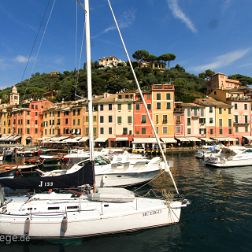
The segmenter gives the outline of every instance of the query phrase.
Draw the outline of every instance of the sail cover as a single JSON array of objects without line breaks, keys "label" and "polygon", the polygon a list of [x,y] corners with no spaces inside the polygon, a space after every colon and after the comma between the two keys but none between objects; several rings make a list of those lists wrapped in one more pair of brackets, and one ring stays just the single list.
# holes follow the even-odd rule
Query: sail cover
[{"label": "sail cover", "polygon": [[24,177],[20,176],[13,178],[0,178],[0,185],[4,187],[8,187],[14,189],[41,189],[39,190],[48,189],[56,189],[75,188],[83,185],[88,184],[92,186],[94,183],[94,161],[87,160],[81,168],[77,172],[62,175],[54,176],[44,176],[46,177],[38,176]]}]

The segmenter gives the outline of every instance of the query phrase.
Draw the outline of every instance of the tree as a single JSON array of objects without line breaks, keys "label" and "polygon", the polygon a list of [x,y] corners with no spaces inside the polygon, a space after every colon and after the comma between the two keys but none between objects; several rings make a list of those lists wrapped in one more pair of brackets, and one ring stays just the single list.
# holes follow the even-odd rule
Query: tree
[{"label": "tree", "polygon": [[131,56],[139,62],[146,60],[149,56],[150,55],[148,51],[144,50],[138,50]]},{"label": "tree", "polygon": [[215,73],[215,72],[209,69],[206,69],[208,70],[204,70],[206,71],[199,74],[199,78],[206,80],[210,80],[211,78]]},{"label": "tree", "polygon": [[168,62],[168,70],[170,67],[170,61],[172,61],[176,59],[176,55],[168,53],[166,54],[164,54],[158,57],[158,59],[165,62],[165,63]]}]

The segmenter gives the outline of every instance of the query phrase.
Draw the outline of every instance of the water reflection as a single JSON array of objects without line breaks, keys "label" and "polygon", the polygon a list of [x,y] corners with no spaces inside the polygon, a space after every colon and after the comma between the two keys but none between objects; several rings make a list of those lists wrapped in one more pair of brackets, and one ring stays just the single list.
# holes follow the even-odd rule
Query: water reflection
[{"label": "water reflection", "polygon": [[[168,159],[173,161],[174,165],[172,171],[177,182],[180,193],[190,200],[192,204],[188,207],[182,210],[181,223],[176,225],[134,233],[74,240],[67,240],[60,243],[37,242],[33,242],[29,244],[13,244],[8,246],[0,243],[0,250],[6,252],[55,252],[86,252],[93,251],[126,252],[142,251],[146,252],[161,251],[212,251],[252,251],[252,185],[252,172],[250,167],[223,169],[216,169],[205,167],[202,161],[195,159],[193,153],[169,154]],[[169,178],[166,187],[173,188]]]}]

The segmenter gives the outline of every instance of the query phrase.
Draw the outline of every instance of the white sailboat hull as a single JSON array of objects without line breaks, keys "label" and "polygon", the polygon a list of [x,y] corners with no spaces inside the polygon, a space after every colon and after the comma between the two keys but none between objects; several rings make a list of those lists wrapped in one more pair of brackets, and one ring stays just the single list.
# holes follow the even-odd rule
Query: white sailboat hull
[{"label": "white sailboat hull", "polygon": [[[167,225],[179,222],[182,203],[180,202],[172,202],[168,207],[162,200],[148,199],[141,198],[131,202],[118,204],[118,210],[115,203],[108,203],[96,202],[95,210],[93,209],[84,209],[81,211],[68,212],[67,214],[39,214],[40,213],[29,215],[16,215],[0,214],[0,234],[21,236],[26,235],[33,239],[49,239],[62,238],[85,237],[133,231]],[[67,216],[65,221],[63,221],[64,216]],[[146,203],[151,205],[147,207]]]}]

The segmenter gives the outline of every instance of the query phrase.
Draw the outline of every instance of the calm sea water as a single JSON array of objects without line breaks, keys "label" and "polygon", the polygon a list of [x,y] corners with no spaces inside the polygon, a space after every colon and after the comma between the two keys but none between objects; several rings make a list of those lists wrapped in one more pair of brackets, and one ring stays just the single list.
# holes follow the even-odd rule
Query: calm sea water
[{"label": "calm sea water", "polygon": [[252,167],[221,169],[213,169],[205,167],[201,161],[194,158],[193,153],[181,153],[179,154],[168,155],[168,159],[174,162],[173,172],[179,187],[181,193],[191,201],[191,205],[182,211],[181,222],[175,225],[134,233],[82,239],[59,242],[39,242],[23,243],[7,245],[0,242],[0,252],[49,252],[53,251],[60,252],[133,252],[138,251],[151,252],[158,251],[162,252],[169,251],[244,251],[252,251]]}]

